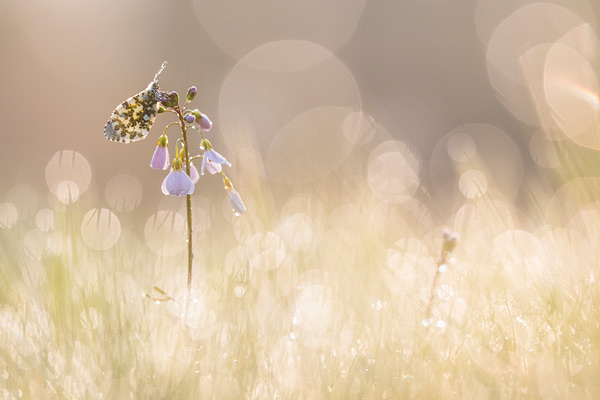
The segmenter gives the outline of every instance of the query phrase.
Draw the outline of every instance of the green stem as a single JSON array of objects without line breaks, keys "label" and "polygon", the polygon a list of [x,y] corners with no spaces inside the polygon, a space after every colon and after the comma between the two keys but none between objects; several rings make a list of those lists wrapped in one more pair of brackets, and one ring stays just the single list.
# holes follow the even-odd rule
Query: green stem
[{"label": "green stem", "polygon": [[194,129],[200,133],[202,137],[203,141],[205,138],[204,134],[202,130],[193,125],[190,125],[186,127],[186,129],[190,129],[188,128]]},{"label": "green stem", "polygon": [[[186,197],[187,223],[188,261],[188,277],[187,281],[188,299],[191,291],[192,275],[193,254],[192,245],[192,214],[191,195],[187,194]],[[180,108],[178,106],[176,109],[179,118],[182,131],[182,136],[184,147],[184,157],[186,169],[186,173],[190,176],[191,169],[187,138],[187,130],[183,115]]]}]

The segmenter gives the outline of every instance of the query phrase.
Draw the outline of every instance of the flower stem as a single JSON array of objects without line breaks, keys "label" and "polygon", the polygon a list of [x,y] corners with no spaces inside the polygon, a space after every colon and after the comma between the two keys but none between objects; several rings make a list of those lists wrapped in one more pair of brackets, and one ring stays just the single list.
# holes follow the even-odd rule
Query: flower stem
[{"label": "flower stem", "polygon": [[[192,245],[192,214],[191,195],[187,194],[186,197],[187,223],[188,260],[188,276],[187,283],[188,299],[191,291],[192,275],[193,254]],[[187,131],[183,115],[178,106],[176,109],[180,122],[180,126],[182,130],[182,139],[184,146],[184,157],[186,169],[186,173],[190,176],[191,169],[187,138]]]},{"label": "flower stem", "polygon": [[441,257],[437,260],[436,265],[436,270],[430,290],[428,303],[427,308],[425,314],[427,321],[431,316],[432,308],[434,300],[435,294],[435,290],[437,286],[437,282],[440,275],[441,274],[440,267],[447,262],[448,252],[442,250]]}]

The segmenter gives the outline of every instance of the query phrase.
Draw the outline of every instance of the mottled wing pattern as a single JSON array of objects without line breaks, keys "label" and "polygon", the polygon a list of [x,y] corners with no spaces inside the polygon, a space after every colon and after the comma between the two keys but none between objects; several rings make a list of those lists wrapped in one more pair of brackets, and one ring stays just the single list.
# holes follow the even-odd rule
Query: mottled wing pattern
[{"label": "mottled wing pattern", "polygon": [[155,81],[150,84],[146,90],[126,100],[115,109],[105,126],[104,133],[105,137],[110,140],[126,143],[137,141],[143,139],[147,136],[152,125],[156,118],[159,106],[157,96],[158,85]]}]

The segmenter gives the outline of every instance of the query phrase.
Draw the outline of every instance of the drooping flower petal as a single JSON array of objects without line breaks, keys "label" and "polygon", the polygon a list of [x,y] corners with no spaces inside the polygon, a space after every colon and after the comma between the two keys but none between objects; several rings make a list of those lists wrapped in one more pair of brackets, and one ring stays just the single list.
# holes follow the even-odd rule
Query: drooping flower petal
[{"label": "drooping flower petal", "polygon": [[239,215],[245,213],[246,209],[246,208],[239,194],[236,190],[232,188],[229,192],[228,194],[231,205],[236,215]]},{"label": "drooping flower petal", "polygon": [[209,158],[207,159],[215,163],[227,165],[229,167],[231,167],[231,165],[224,156],[223,156],[210,147],[209,147],[205,149],[204,159],[205,158]]},{"label": "drooping flower petal", "polygon": [[194,193],[194,184],[190,177],[181,169],[176,170],[172,170],[163,181],[161,188],[164,195],[178,196],[178,197]]},{"label": "drooping flower petal", "polygon": [[221,164],[216,163],[210,160],[206,157],[203,157],[203,159],[201,167],[201,175],[204,175],[205,170],[211,174],[214,174],[222,172],[222,168]]},{"label": "drooping flower petal", "polygon": [[151,168],[165,170],[169,167],[169,154],[168,150],[166,137],[161,136],[158,141],[158,143],[151,160],[150,164]]},{"label": "drooping flower petal", "polygon": [[195,184],[199,181],[200,177],[200,176],[197,169],[193,163],[194,162],[190,162],[190,177],[193,183]]}]

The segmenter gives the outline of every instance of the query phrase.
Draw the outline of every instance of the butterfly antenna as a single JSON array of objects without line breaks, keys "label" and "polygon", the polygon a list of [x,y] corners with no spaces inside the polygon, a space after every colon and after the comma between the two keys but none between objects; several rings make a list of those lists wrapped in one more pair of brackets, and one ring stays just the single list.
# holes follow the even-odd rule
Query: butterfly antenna
[{"label": "butterfly antenna", "polygon": [[164,69],[167,65],[168,64],[167,61],[164,61],[159,70],[156,74],[154,80],[155,81],[157,81],[160,74]]}]

